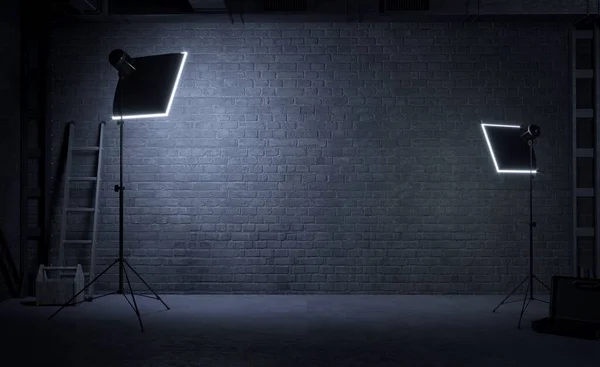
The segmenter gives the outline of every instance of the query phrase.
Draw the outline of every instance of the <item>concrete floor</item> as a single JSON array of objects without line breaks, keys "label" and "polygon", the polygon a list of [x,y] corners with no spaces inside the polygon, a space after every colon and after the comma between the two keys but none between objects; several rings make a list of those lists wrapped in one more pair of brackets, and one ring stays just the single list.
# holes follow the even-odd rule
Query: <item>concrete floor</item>
[{"label": "concrete floor", "polygon": [[[135,315],[123,297],[118,294],[66,309],[53,320],[45,320],[57,308],[24,306],[19,299],[0,303],[2,366],[152,367],[175,366],[439,366],[447,367],[524,366],[600,367],[600,342],[537,334],[530,329],[531,321],[547,315],[547,304],[531,303],[522,330],[517,329],[520,302],[504,306],[494,315],[491,311],[503,297],[477,296],[180,296],[164,296],[172,310],[164,312],[159,301],[144,298],[139,301],[146,332],[141,334]],[[14,361],[6,362],[6,355],[13,355]]]}]

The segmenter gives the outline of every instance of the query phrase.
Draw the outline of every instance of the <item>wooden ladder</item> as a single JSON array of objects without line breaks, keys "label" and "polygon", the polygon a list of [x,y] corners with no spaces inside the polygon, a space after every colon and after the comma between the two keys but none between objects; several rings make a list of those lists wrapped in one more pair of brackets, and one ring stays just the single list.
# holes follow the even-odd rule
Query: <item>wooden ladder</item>
[{"label": "wooden ladder", "polygon": [[11,297],[15,298],[19,296],[21,283],[19,272],[13,259],[11,255],[5,236],[0,228],[0,271],[5,280],[8,289]]},{"label": "wooden ladder", "polygon": [[[67,155],[65,169],[65,175],[66,179],[63,190],[63,198],[60,229],[60,236],[58,248],[58,267],[65,267],[65,245],[85,245],[90,246],[90,258],[89,271],[84,273],[86,284],[94,278],[96,255],[97,230],[98,226],[99,199],[102,165],[103,138],[104,132],[105,122],[100,122],[98,145],[77,147],[73,146],[75,138],[75,125],[72,121],[69,126]],[[88,238],[80,239],[68,239],[68,213],[92,214],[92,232]],[[76,182],[95,182],[93,203],[91,207],[71,206],[69,201],[71,191],[70,184]],[[88,153],[97,154],[97,164],[94,176],[72,176],[72,161],[73,153]],[[94,284],[88,288],[88,297],[93,297],[94,293]],[[46,267],[47,271],[53,269]]]}]

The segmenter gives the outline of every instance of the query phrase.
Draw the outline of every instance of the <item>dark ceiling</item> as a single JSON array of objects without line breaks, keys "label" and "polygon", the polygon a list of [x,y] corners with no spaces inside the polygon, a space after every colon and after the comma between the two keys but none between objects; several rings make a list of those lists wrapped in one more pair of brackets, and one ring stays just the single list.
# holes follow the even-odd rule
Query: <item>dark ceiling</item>
[{"label": "dark ceiling", "polygon": [[151,0],[147,1],[131,0],[122,0],[114,1],[115,0],[109,2],[110,8],[110,12],[114,14],[142,14],[146,13],[153,14],[178,14],[193,13],[194,11],[188,0]]},{"label": "dark ceiling", "polygon": [[461,20],[465,21],[486,20],[518,20],[583,21],[590,23],[599,19],[600,5],[588,6],[596,1],[588,0],[589,5],[571,0],[552,0],[552,6],[548,6],[548,0],[51,0],[54,19],[74,18],[92,20],[112,18],[117,19],[131,18],[137,20],[160,16],[175,20],[196,20],[204,16],[213,16],[217,14],[226,14],[231,21],[320,21],[448,21]]},{"label": "dark ceiling", "polygon": [[188,0],[116,0],[51,0],[53,11],[55,15],[73,14],[94,14],[103,12],[113,14],[173,14],[190,13],[195,12]]},{"label": "dark ceiling", "polygon": [[254,15],[290,14],[311,16],[321,14],[336,14],[340,15],[357,14],[361,12],[380,13],[417,12],[421,13],[430,11],[430,2],[436,2],[454,3],[449,5],[450,8],[457,8],[456,4],[460,4],[458,12],[461,16],[467,13],[467,4],[471,1],[476,4],[479,0],[429,0],[143,0],[52,0],[54,17],[81,15],[138,16],[143,15],[203,15],[216,13]]}]

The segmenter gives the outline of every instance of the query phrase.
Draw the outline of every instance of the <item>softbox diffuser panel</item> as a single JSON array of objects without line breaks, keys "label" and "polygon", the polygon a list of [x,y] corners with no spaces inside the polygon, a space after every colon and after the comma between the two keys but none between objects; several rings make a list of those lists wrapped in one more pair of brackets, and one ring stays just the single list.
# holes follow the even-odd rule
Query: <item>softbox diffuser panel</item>
[{"label": "softbox diffuser panel", "polygon": [[133,58],[135,70],[131,75],[119,80],[115,94],[113,106],[113,120],[120,120],[123,113],[122,120],[161,117],[168,116],[187,56],[186,52]]},{"label": "softbox diffuser panel", "polygon": [[530,170],[530,149],[527,141],[523,140],[520,135],[520,125],[510,125],[488,124],[481,124],[483,131],[493,162],[498,173],[536,173],[537,169],[535,154],[533,151],[532,168]]}]

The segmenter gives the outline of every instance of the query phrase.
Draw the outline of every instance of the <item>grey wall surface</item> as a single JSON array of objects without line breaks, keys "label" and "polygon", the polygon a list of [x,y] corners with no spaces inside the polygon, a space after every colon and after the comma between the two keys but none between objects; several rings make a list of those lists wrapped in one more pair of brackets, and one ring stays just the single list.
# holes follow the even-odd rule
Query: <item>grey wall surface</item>
[{"label": "grey wall surface", "polygon": [[[18,11],[16,1],[4,1],[0,7],[0,37],[5,55],[0,61],[0,108],[3,112],[0,115],[0,230],[4,233],[14,260],[18,265],[20,226],[20,101],[19,56],[20,58]],[[5,280],[0,273],[0,299],[7,297],[7,290],[5,286]]]},{"label": "grey wall surface", "polygon": [[[125,124],[126,252],[131,262],[159,292],[370,293],[498,293],[507,291],[526,275],[528,246],[528,179],[519,175],[499,176],[492,165],[479,123],[483,122],[540,124],[543,134],[537,149],[541,173],[535,183],[537,271],[546,282],[551,274],[570,273],[571,195],[569,97],[568,26],[555,24],[416,24],[143,24],[121,25],[98,24],[56,29],[53,38],[53,109],[55,152],[59,150],[66,121],[77,122],[77,144],[94,144],[100,120],[108,120],[101,200],[98,271],[116,256],[118,233],[118,196],[111,190],[118,180],[118,144],[116,123],[109,121],[117,75],[106,60],[110,50],[121,47],[134,56],[187,50],[190,54],[170,117]],[[93,162],[74,163],[79,174],[87,174]],[[86,264],[85,251],[78,249],[71,260]],[[115,286],[116,275],[104,276],[101,287]],[[86,221],[72,218],[73,227],[80,228]],[[86,194],[81,193],[75,204],[85,205]]]}]

